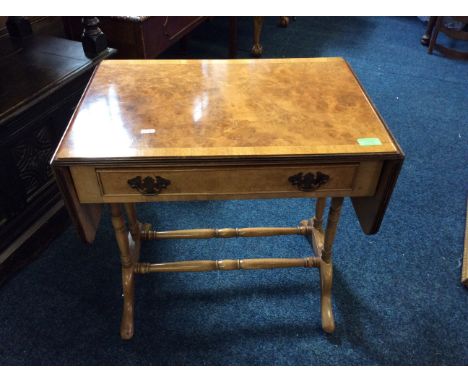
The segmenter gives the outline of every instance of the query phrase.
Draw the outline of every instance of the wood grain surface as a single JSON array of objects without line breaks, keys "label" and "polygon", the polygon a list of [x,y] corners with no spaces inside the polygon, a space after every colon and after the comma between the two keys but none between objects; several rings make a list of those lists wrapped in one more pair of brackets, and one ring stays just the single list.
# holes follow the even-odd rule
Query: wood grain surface
[{"label": "wood grain surface", "polygon": [[[103,62],[97,70],[59,148],[55,158],[56,162],[97,162],[101,159],[109,160],[119,158],[126,160],[149,158],[172,158],[237,157],[366,154],[399,154],[399,149],[344,59],[338,58],[306,58],[302,59],[236,60],[117,60]],[[357,139],[371,138],[378,144],[362,145]]]}]

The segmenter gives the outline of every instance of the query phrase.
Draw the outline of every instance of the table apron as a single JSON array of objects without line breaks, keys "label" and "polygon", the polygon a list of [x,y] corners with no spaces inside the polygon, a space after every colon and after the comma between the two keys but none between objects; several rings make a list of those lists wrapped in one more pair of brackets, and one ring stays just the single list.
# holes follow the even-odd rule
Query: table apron
[{"label": "table apron", "polygon": [[271,198],[294,198],[358,196],[370,196],[374,194],[382,166],[382,161],[364,161],[360,162],[300,165],[250,166],[237,167],[225,166],[179,168],[119,167],[114,168],[89,166],[74,166],[70,168],[75,188],[81,203],[121,203],[196,200],[266,199]]}]

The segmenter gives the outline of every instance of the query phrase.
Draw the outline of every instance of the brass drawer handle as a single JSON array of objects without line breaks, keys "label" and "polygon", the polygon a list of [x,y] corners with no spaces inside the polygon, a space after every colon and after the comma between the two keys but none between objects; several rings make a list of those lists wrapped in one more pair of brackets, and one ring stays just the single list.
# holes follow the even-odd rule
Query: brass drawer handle
[{"label": "brass drawer handle", "polygon": [[307,192],[316,190],[329,181],[330,177],[322,172],[317,172],[316,174],[309,172],[304,175],[301,171],[300,173],[289,177],[288,179],[291,184],[296,186],[299,190]]},{"label": "brass drawer handle", "polygon": [[152,195],[158,195],[162,190],[166,188],[171,184],[170,180],[157,176],[155,178],[148,176],[142,179],[141,175],[136,177],[128,180],[127,182],[130,187],[137,190],[143,195],[151,196]]}]

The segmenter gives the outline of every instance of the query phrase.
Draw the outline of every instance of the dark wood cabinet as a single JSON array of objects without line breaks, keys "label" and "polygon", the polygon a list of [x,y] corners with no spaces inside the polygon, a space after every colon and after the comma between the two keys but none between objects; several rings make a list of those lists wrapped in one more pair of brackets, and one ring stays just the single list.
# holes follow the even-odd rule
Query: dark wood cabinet
[{"label": "dark wood cabinet", "polygon": [[[59,212],[63,204],[51,172],[49,162],[88,81],[96,64],[114,52],[108,48],[92,60],[84,55],[81,43],[51,36],[31,36],[23,39],[15,39],[5,38],[0,40],[0,284],[15,266],[15,252],[30,235],[40,226],[44,216],[52,217],[51,212]],[[17,262],[24,263],[32,253],[16,253]],[[48,239],[44,236],[42,242],[46,243]],[[34,250],[40,250],[40,242]]]},{"label": "dark wood cabinet", "polygon": [[[188,34],[209,17],[202,16],[99,16],[100,26],[107,39],[108,45],[117,49],[119,58],[152,58],[156,57],[172,45]],[[82,29],[80,17],[63,17],[64,27],[66,33],[68,37],[74,40],[80,40]]]}]

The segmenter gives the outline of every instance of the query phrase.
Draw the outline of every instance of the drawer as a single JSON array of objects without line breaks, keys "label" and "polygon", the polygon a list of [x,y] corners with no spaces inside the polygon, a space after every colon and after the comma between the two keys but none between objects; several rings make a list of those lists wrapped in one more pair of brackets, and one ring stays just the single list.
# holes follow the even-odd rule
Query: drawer
[{"label": "drawer", "polygon": [[121,202],[191,200],[231,199],[301,197],[322,196],[366,196],[374,193],[381,167],[380,161],[356,163],[290,166],[286,165],[242,167],[235,166],[187,168],[95,168],[80,166],[72,168],[72,175],[81,202]]}]

